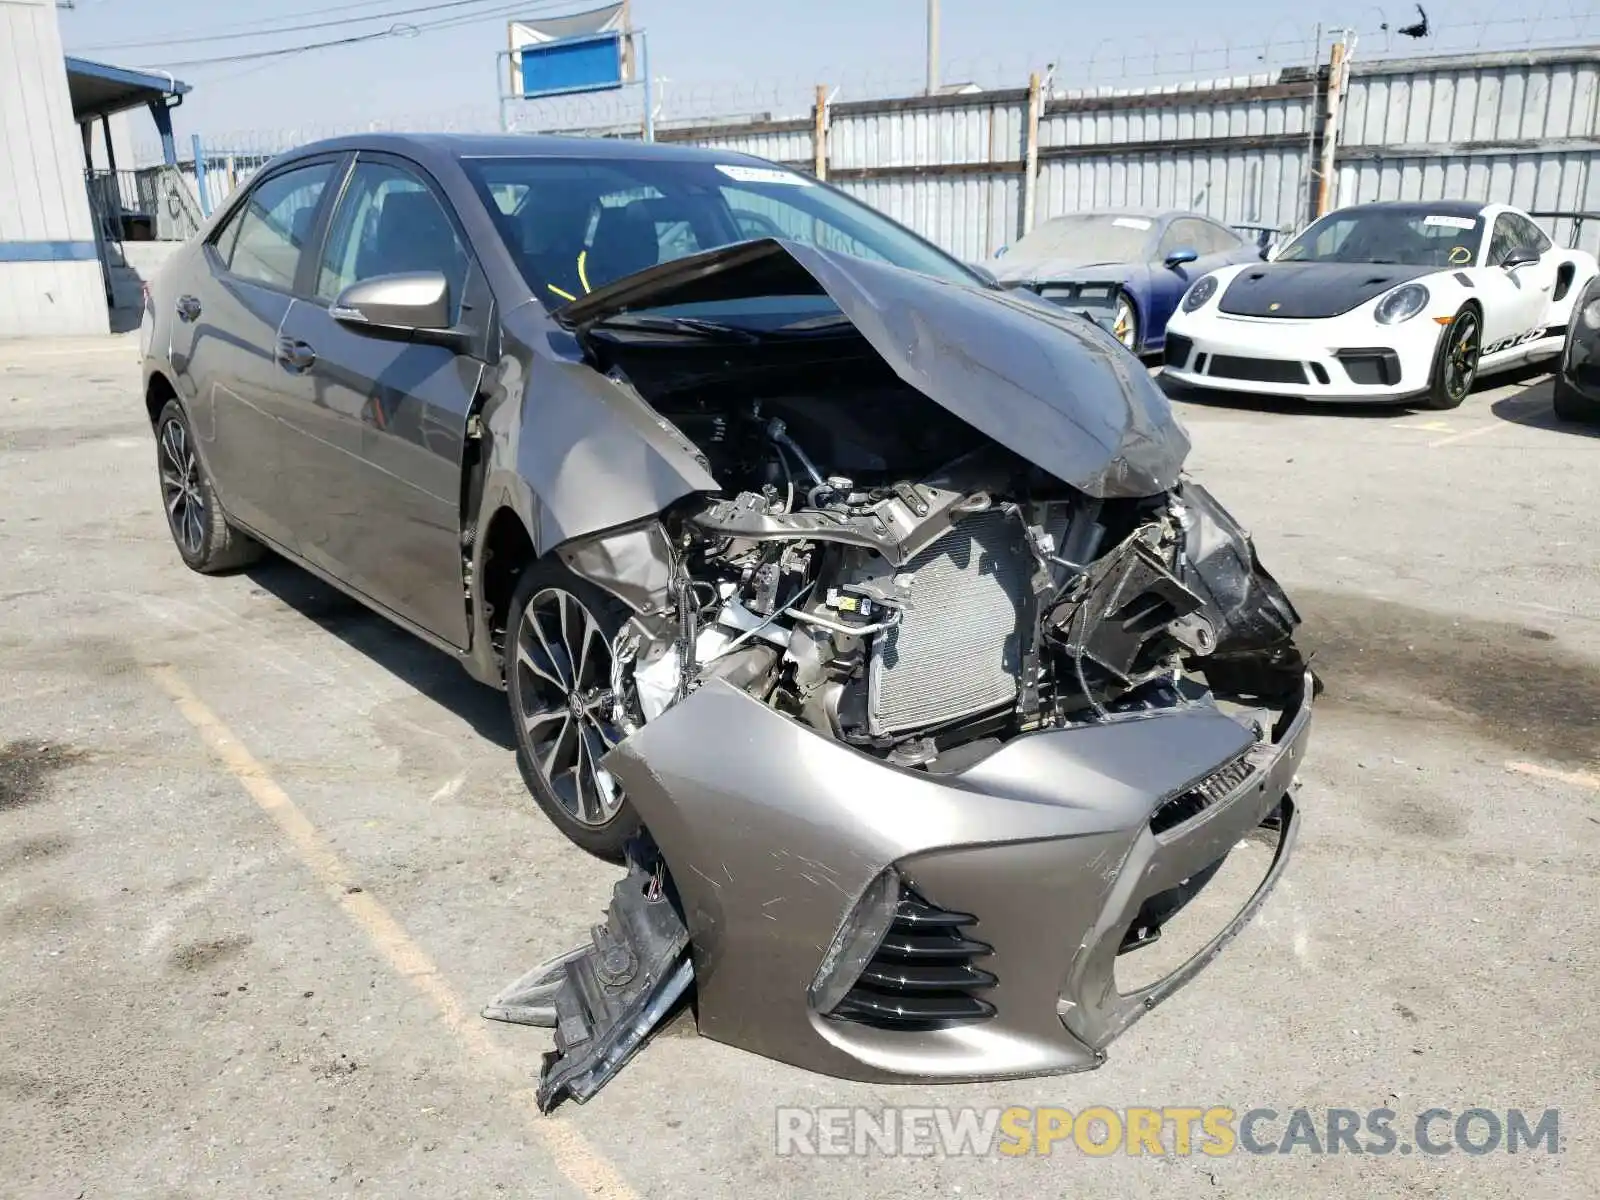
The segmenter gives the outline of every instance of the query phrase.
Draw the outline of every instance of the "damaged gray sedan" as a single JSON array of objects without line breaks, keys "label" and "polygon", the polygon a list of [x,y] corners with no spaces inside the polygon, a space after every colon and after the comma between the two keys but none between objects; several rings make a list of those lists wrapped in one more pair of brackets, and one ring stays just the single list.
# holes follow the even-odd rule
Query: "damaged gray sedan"
[{"label": "damaged gray sedan", "polygon": [[[372,136],[317,144],[270,163],[151,287],[142,335],[164,505],[179,553],[197,571],[239,567],[269,547],[341,587],[507,691],[522,772],[542,809],[575,844],[629,866],[593,942],[536,969],[491,1004],[488,1015],[557,1027],[539,1099],[589,1098],[691,990],[702,1034],[816,1071],[863,1080],[961,1080],[1089,1069],[1121,1030],[1193,976],[1249,918],[1283,870],[1298,825],[1293,783],[1309,731],[1312,679],[1292,639],[1299,618],[1233,518],[1182,469],[1189,441],[1142,366],[1105,332],[1044,302],[993,288],[928,243],[832,188],[764,161],[717,152],[559,139]],[[1210,922],[1181,957],[1136,984],[1126,971],[1186,909]],[[1264,849],[1242,893],[1216,913],[1201,893],[1247,843]]]}]

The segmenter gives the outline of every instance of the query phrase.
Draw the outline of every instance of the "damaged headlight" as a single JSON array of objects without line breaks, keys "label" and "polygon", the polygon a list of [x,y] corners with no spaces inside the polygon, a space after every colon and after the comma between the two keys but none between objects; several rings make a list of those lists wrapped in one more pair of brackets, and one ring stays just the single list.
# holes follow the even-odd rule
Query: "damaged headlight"
[{"label": "damaged headlight", "polygon": [[1408,283],[1392,291],[1380,301],[1375,311],[1375,320],[1383,326],[1397,324],[1416,316],[1428,302],[1430,295],[1427,287],[1418,283]]},{"label": "damaged headlight", "polygon": [[855,984],[884,941],[897,914],[901,890],[901,877],[892,866],[882,872],[868,885],[860,899],[846,917],[829,946],[808,991],[808,998],[813,1008],[822,1013],[833,1012]]},{"label": "damaged headlight", "polygon": [[1217,279],[1211,275],[1207,275],[1192,285],[1182,300],[1182,310],[1187,313],[1195,311],[1205,305],[1215,293],[1217,288]]}]

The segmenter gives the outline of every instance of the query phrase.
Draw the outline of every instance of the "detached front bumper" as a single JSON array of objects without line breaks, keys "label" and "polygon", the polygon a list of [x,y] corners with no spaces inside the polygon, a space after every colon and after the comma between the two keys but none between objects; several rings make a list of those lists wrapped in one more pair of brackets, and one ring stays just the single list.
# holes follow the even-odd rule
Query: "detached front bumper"
[{"label": "detached front bumper", "polygon": [[[865,1081],[968,1080],[1081,1070],[1098,1066],[1111,1039],[1199,972],[1254,914],[1284,870],[1299,824],[1292,783],[1310,734],[1310,679],[1266,741],[1208,705],[1020,736],[967,770],[941,775],[893,768],[820,735],[722,683],[709,683],[618,746],[603,764],[620,779],[660,849],[677,889],[692,944],[699,1027],[703,1035],[808,1069]],[[984,1017],[929,1027],[890,1027],[818,1013],[807,999],[824,954],[869,885],[891,866],[928,906],[969,919],[960,936],[982,946]],[[1245,901],[1183,962],[1149,986],[1119,993],[1114,978],[1120,951],[1153,924],[1265,820],[1272,845],[1271,862]]]},{"label": "detached front bumper", "polygon": [[1230,316],[1205,309],[1196,314],[1175,314],[1168,327],[1163,376],[1186,387],[1334,402],[1400,402],[1426,393],[1443,327],[1424,316],[1390,327],[1347,328],[1341,319],[1314,321]]}]

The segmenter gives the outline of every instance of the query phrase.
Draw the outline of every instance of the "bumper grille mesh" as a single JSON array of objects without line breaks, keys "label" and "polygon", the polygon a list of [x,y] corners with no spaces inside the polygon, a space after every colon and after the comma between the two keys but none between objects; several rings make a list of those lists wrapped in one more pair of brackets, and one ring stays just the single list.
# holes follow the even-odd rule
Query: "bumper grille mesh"
[{"label": "bumper grille mesh", "polygon": [[931,1030],[992,1017],[997,1010],[977,993],[993,987],[998,981],[994,974],[975,965],[975,960],[992,955],[992,947],[970,936],[969,927],[978,924],[973,915],[942,910],[906,888],[902,889],[898,912],[887,936],[853,988],[830,1015],[840,1019],[901,1031]]},{"label": "bumper grille mesh", "polygon": [[911,575],[910,606],[900,624],[874,640],[869,677],[869,728],[873,734],[894,733],[976,715],[1015,700],[1020,662],[1020,622],[1031,562],[1018,523],[997,510],[968,516],[901,569],[899,576]]}]

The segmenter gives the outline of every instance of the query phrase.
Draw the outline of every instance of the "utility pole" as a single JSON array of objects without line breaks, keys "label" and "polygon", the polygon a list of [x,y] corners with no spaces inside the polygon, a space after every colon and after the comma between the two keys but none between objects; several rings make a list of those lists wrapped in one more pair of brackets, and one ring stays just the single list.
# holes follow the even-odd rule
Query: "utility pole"
[{"label": "utility pole", "polygon": [[926,90],[928,95],[937,94],[940,85],[939,74],[940,0],[927,0],[927,45]]}]

